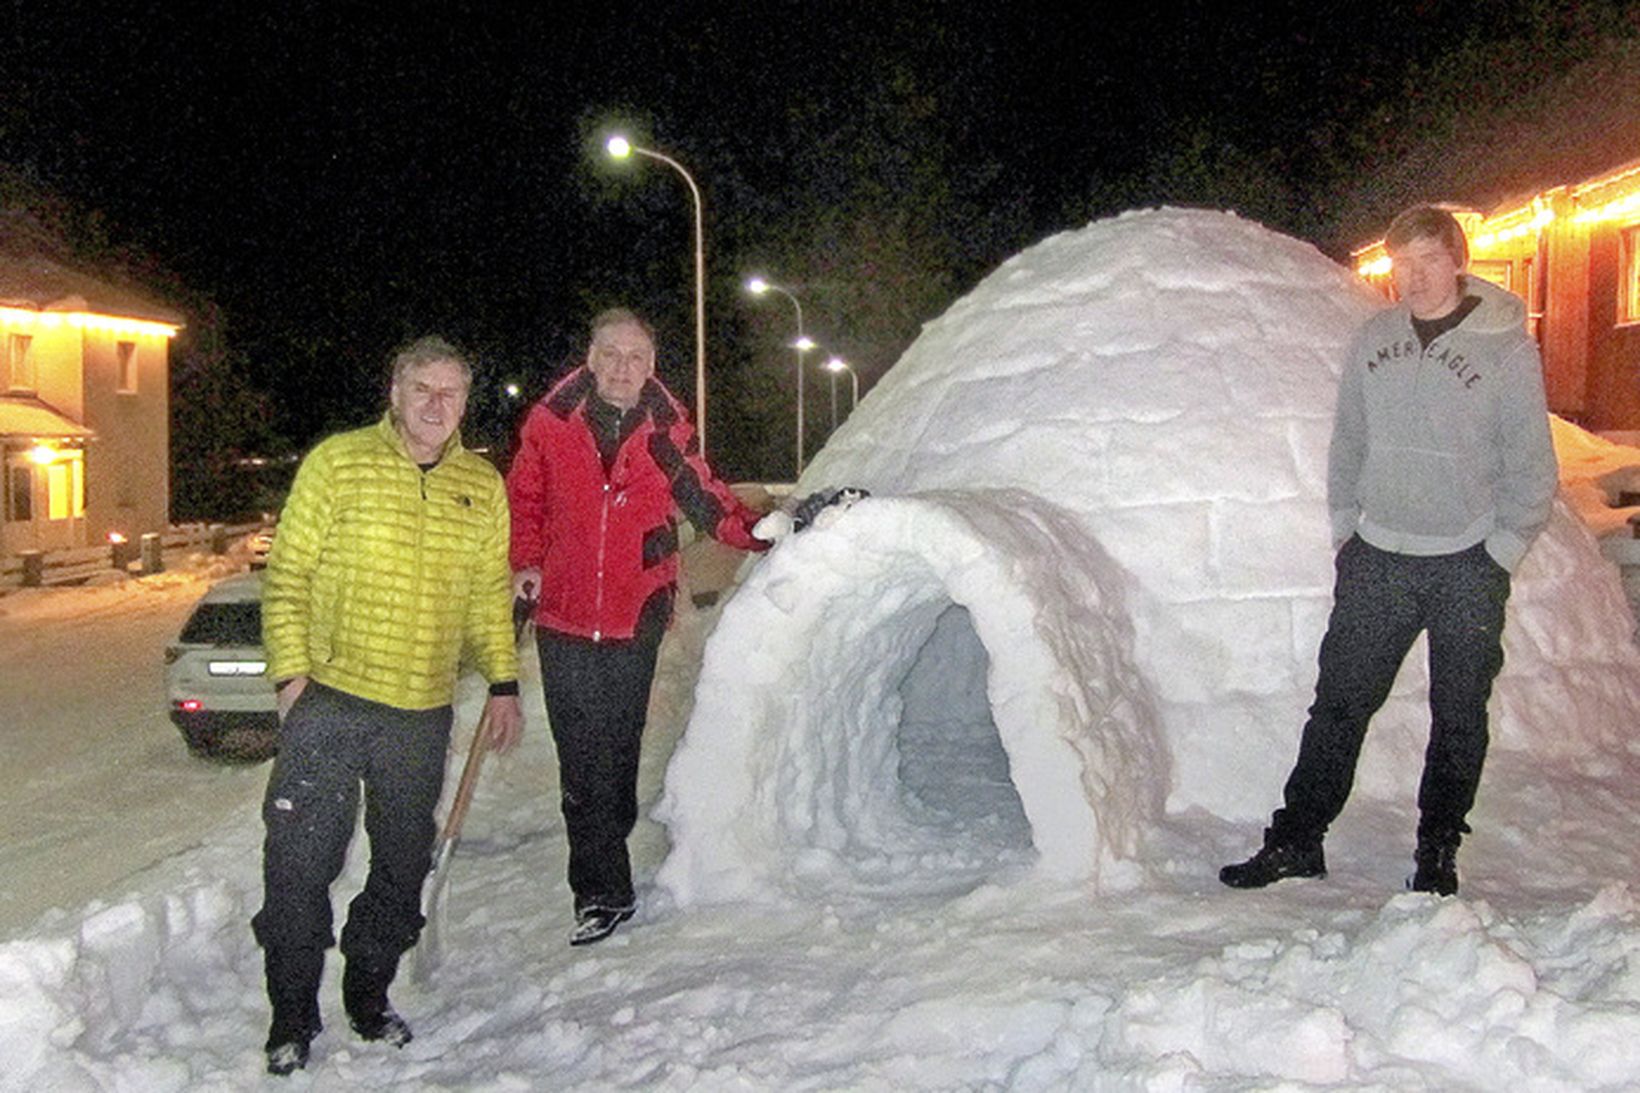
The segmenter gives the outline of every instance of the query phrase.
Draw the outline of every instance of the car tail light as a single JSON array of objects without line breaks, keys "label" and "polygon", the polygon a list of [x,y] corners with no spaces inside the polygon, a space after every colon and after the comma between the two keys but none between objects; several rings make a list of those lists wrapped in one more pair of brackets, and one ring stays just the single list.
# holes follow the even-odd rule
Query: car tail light
[{"label": "car tail light", "polygon": [[202,702],[197,699],[185,699],[177,702],[176,705],[181,712],[192,713],[200,711],[203,707]]}]

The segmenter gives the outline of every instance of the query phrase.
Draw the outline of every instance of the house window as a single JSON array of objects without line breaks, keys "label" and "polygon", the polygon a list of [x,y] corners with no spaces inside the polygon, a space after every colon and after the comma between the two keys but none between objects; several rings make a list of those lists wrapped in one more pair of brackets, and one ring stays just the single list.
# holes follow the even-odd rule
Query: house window
[{"label": "house window", "polygon": [[1624,228],[1621,234],[1621,272],[1619,284],[1618,321],[1625,323],[1640,323],[1640,224]]},{"label": "house window", "polygon": [[32,336],[18,333],[10,333],[7,338],[8,383],[11,390],[36,390],[37,382],[34,359],[32,351]]},{"label": "house window", "polygon": [[1512,263],[1507,260],[1477,260],[1470,263],[1469,272],[1506,290],[1513,291],[1512,276]]},{"label": "house window", "polygon": [[30,522],[33,518],[32,494],[33,482],[32,466],[25,466],[8,467],[7,482],[6,516],[8,520],[14,522]]},{"label": "house window", "polygon": [[138,379],[136,343],[129,341],[120,341],[116,343],[117,355],[117,392],[131,394],[136,393]]}]

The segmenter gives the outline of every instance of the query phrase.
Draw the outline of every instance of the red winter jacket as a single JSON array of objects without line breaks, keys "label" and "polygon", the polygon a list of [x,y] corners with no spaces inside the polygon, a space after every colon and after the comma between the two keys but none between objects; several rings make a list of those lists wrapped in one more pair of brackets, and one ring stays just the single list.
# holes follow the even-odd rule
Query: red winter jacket
[{"label": "red winter jacket", "polygon": [[594,640],[634,638],[643,607],[658,592],[675,588],[678,570],[677,516],[681,510],[700,530],[735,548],[761,551],[769,546],[749,533],[759,516],[739,501],[707,468],[682,405],[653,377],[640,394],[637,414],[626,415],[614,460],[607,475],[587,415],[596,380],[584,366],[557,384],[529,413],[521,430],[521,444],[506,479],[511,509],[511,565],[514,571],[537,566],[543,573],[536,621],[541,627]]}]

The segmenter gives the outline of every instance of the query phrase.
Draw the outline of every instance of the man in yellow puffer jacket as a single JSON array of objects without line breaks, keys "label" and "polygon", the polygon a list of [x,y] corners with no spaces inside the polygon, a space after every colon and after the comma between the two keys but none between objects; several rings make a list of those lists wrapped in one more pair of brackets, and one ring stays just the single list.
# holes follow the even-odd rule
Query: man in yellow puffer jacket
[{"label": "man in yellow puffer jacket", "polygon": [[351,903],[342,936],[344,1002],[352,1028],[363,1038],[404,1045],[411,1031],[386,1000],[401,954],[415,943],[423,925],[419,894],[431,861],[457,675],[464,653],[489,682],[489,740],[496,751],[510,750],[523,730],[510,611],[509,522],[505,486],[492,465],[462,447],[457,432],[471,384],[471,366],[442,339],[424,337],[395,355],[389,412],[378,424],[325,439],[307,456],[297,474],[269,560],[263,606],[263,628],[270,675],[278,686],[282,738],[265,799],[264,904],[251,923],[264,952],[272,1019],[267,1045],[269,1072],[285,1075],[305,1065],[310,1042],[320,1029],[317,995],[326,949],[335,943],[329,889],[342,868],[363,786],[372,864],[364,888]]}]

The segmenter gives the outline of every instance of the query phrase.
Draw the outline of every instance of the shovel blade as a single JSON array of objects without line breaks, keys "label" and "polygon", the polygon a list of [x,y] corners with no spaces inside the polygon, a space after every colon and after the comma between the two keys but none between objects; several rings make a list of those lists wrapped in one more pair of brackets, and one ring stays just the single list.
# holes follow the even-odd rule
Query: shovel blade
[{"label": "shovel blade", "polygon": [[440,843],[424,893],[423,908],[425,924],[412,958],[411,979],[419,986],[427,985],[442,962],[443,954],[442,938],[444,913],[444,892],[448,885],[449,868],[454,846],[454,839],[443,839]]}]

